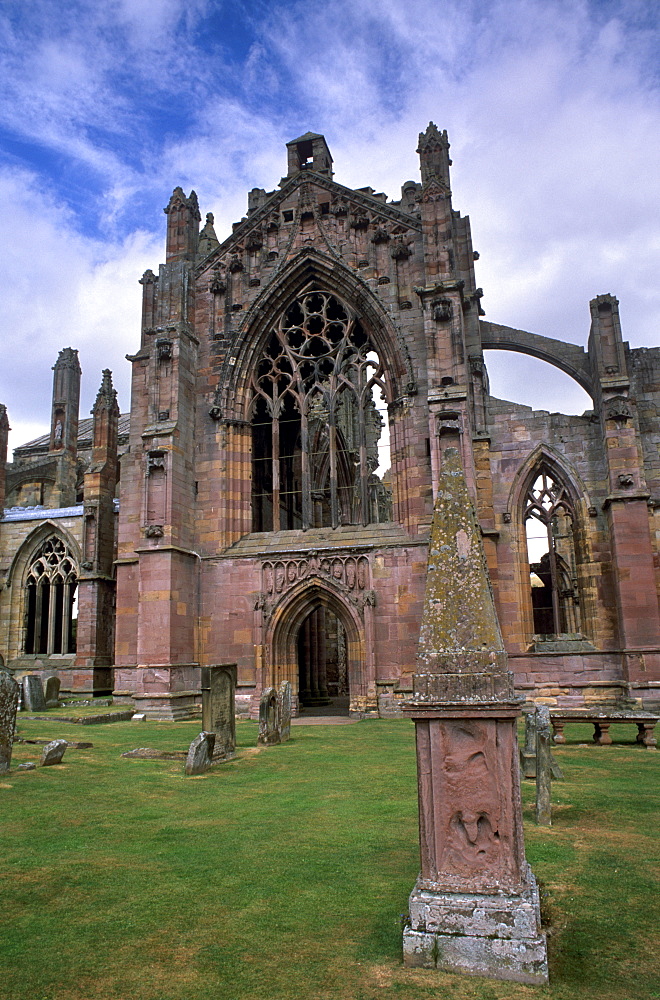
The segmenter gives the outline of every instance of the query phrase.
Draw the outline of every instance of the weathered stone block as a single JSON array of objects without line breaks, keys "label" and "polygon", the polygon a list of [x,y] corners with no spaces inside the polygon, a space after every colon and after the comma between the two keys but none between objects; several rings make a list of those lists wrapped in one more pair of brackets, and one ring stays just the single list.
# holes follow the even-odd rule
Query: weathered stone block
[{"label": "weathered stone block", "polygon": [[420,886],[419,879],[410,897],[410,922],[404,930],[403,941],[404,965],[411,967],[437,968],[444,971],[459,972],[533,984],[542,984],[548,982],[548,974],[545,935],[540,926],[538,890],[530,869],[519,893],[454,893],[430,891]]},{"label": "weathered stone block", "polygon": [[280,743],[281,739],[279,720],[279,710],[277,694],[274,688],[270,687],[264,690],[261,696],[259,708],[259,727],[258,744],[264,746],[274,745]]},{"label": "weathered stone block", "polygon": [[43,749],[40,761],[40,766],[48,766],[61,763],[67,746],[67,741],[62,739],[57,739],[47,744]]},{"label": "weathered stone block", "polygon": [[196,775],[204,773],[211,767],[213,760],[213,753],[215,741],[215,733],[202,732],[191,742],[185,766],[185,773],[188,775]]},{"label": "weathered stone block", "polygon": [[5,670],[0,668],[0,772],[8,771],[10,768],[17,710],[19,697],[19,686],[11,675]]},{"label": "weathered stone block", "polygon": [[284,742],[290,739],[292,707],[292,698],[291,685],[289,681],[283,681],[280,685],[278,692],[278,704],[280,735],[280,742]]}]

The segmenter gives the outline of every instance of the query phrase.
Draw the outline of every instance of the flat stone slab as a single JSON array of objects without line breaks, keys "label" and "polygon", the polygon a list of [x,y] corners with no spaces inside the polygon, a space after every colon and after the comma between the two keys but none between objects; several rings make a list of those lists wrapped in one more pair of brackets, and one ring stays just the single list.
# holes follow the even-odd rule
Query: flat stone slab
[{"label": "flat stone slab", "polygon": [[32,721],[53,721],[84,725],[103,724],[124,721],[130,721],[133,717],[133,711],[128,711],[109,713],[99,715],[79,717],[67,716],[38,716],[34,715],[26,717]]},{"label": "flat stone slab", "polygon": [[354,724],[360,722],[360,719],[354,718],[335,716],[312,716],[310,717],[296,717],[291,719],[291,726],[314,725],[337,725]]},{"label": "flat stone slab", "polygon": [[158,760],[186,760],[188,755],[188,751],[165,751],[148,748],[138,748],[120,755],[124,758]]},{"label": "flat stone slab", "polygon": [[[30,745],[45,745],[53,741],[45,739],[36,738],[32,739],[24,738],[18,738],[13,742]],[[65,741],[68,749],[86,749],[93,748],[94,744],[87,742],[75,742]]]}]

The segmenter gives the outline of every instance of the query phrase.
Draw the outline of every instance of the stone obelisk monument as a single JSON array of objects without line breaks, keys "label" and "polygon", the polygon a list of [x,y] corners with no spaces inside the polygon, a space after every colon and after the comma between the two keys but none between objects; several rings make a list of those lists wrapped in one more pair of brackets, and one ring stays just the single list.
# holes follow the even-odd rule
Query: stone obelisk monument
[{"label": "stone obelisk monument", "polygon": [[445,454],[432,525],[424,609],[412,699],[403,709],[415,722],[417,751],[421,872],[410,897],[410,919],[403,936],[404,963],[527,983],[546,983],[548,978],[545,934],[541,931],[538,890],[524,853],[516,723],[520,711],[499,628],[478,525],[471,504],[458,452],[451,448]]}]

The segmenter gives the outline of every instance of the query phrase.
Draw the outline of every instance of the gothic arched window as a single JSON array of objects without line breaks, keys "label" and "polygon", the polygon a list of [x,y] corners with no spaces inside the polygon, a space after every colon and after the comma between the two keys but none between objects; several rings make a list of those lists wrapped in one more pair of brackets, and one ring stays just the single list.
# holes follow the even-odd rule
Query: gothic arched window
[{"label": "gothic arched window", "polygon": [[378,463],[378,443],[384,422],[376,406],[375,392],[385,399],[386,387],[382,363],[356,315],[331,293],[315,291],[300,295],[274,325],[253,375],[251,412],[253,443],[252,506],[254,531],[319,527],[389,520],[390,493],[375,473]]},{"label": "gothic arched window", "polygon": [[77,577],[75,560],[64,542],[57,535],[52,535],[43,542],[35,554],[27,571],[25,588],[26,598],[26,626],[25,653],[48,655],[74,653],[76,648],[76,599]]},{"label": "gothic arched window", "polygon": [[524,516],[530,577],[534,630],[537,635],[549,635],[578,633],[581,627],[575,539],[575,512],[568,489],[546,467],[542,467],[532,480],[525,497]]}]

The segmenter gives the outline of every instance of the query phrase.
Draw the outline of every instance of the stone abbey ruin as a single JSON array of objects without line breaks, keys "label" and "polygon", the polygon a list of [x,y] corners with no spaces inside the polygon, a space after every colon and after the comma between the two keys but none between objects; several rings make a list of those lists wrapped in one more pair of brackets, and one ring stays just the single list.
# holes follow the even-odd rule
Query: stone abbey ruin
[{"label": "stone abbey ruin", "polygon": [[[7,465],[8,414],[0,414],[0,655],[19,679],[25,673],[57,674],[65,691],[112,695],[153,719],[179,719],[199,711],[204,667],[236,664],[238,711],[257,717],[261,692],[290,681],[293,712],[328,702],[353,715],[398,715],[411,696],[423,607],[433,503],[449,448],[457,450],[478,520],[506,654],[518,696],[566,708],[605,704],[657,706],[660,683],[659,553],[660,501],[660,349],[631,349],[623,339],[616,297],[605,293],[591,301],[591,325],[584,348],[485,320],[476,283],[469,220],[452,207],[448,135],[431,124],[419,137],[420,181],[406,181],[396,202],[370,188],[350,189],[333,180],[333,160],[323,135],[308,133],[287,144],[287,174],[274,190],[249,191],[247,215],[219,240],[210,214],[202,226],[197,196],[176,187],[168,204],[165,264],[144,274],[141,336],[136,331],[130,415],[120,415],[110,373],[105,371],[91,418],[79,420],[80,367],[76,350],[63,348],[54,366],[51,433],[16,450]],[[485,349],[517,351],[543,359],[574,378],[591,396],[594,407],[578,417],[542,411],[491,397],[484,360]]]}]

